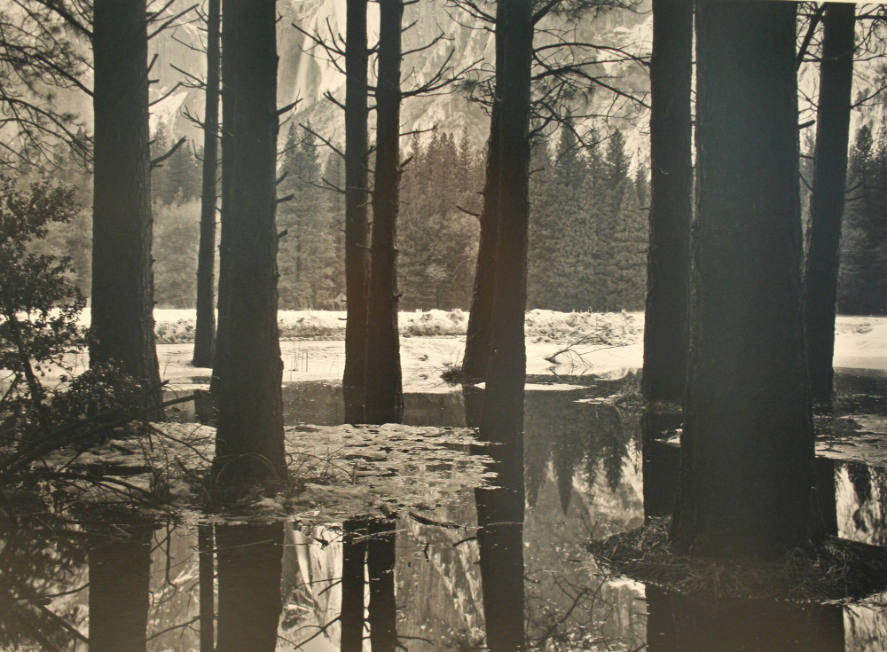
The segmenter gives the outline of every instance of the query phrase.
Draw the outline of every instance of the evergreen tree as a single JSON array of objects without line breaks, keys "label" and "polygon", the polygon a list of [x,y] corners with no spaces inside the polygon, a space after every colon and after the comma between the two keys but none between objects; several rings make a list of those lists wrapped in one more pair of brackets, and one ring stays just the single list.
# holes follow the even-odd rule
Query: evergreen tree
[{"label": "evergreen tree", "polygon": [[864,125],[857,131],[855,142],[850,154],[848,182],[848,200],[845,211],[840,248],[840,262],[838,284],[838,311],[847,314],[887,314],[887,222],[884,218],[887,202],[884,195],[887,190],[887,134],[882,124],[876,146],[870,126]]},{"label": "evergreen tree", "polygon": [[279,206],[277,222],[278,229],[283,235],[280,240],[278,258],[279,273],[278,292],[281,307],[302,309],[313,307],[312,283],[316,282],[311,273],[311,254],[315,249],[316,239],[323,236],[316,231],[320,191],[317,187],[320,175],[315,138],[309,132],[297,133],[297,127],[292,125],[287,135],[283,168],[284,179],[279,185],[279,194],[289,198]]},{"label": "evergreen tree", "polygon": [[[152,204],[166,203],[167,192],[168,161],[156,165],[151,168],[151,198]],[[159,157],[168,151],[170,147],[170,139],[168,131],[165,125],[161,121],[158,125],[151,139],[150,146],[150,154],[152,159]]]},{"label": "evergreen tree", "polygon": [[[345,257],[344,230],[345,196],[340,192],[332,189],[326,192],[323,208],[324,227],[330,246],[325,249],[322,261],[317,262],[323,266],[324,286],[325,294],[319,307],[326,306],[339,309],[343,307],[332,303],[338,296],[345,294]],[[339,190],[345,186],[345,171],[344,160],[336,152],[331,152],[327,157],[323,170],[323,178]]]},{"label": "evergreen tree", "polygon": [[553,170],[549,152],[548,139],[540,132],[531,140],[530,181],[530,218],[528,236],[528,259],[527,304],[528,308],[549,308],[556,305],[552,300],[558,280],[553,263],[557,259],[555,243],[556,232],[552,217],[551,204]]}]

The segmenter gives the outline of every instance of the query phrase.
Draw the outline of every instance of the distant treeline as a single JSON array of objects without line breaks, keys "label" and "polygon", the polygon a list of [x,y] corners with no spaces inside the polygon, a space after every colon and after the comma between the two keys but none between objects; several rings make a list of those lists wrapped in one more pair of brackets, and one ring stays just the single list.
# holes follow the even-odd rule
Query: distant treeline
[{"label": "distant treeline", "polygon": [[882,122],[877,143],[873,142],[871,129],[864,125],[857,131],[854,144],[850,149],[846,199],[843,220],[838,288],[838,312],[844,314],[868,314],[887,315],[887,123]]},{"label": "distant treeline", "polygon": [[[648,173],[642,166],[632,174],[619,130],[593,135],[582,146],[567,126],[551,142],[542,136],[534,139],[531,166],[531,217],[529,237],[528,308],[602,311],[643,309],[646,280]],[[425,135],[414,135],[401,156],[407,161],[402,173],[398,242],[399,287],[402,309],[469,307],[476,261],[485,148],[472,145],[466,134],[456,137],[439,129]],[[301,128],[293,128],[286,137],[278,195],[289,198],[278,205],[280,308],[340,308],[344,289],[344,167],[342,159]],[[859,128],[851,150],[841,250],[838,308],[842,314],[887,314],[887,130],[882,125],[875,143],[870,127]],[[155,302],[161,307],[193,308],[196,294],[196,267],[199,226],[201,155],[186,144],[153,170]],[[73,257],[80,289],[89,295],[89,214],[85,209],[76,222],[52,233],[44,246]],[[61,179],[81,189],[79,200],[87,208],[91,200],[89,176],[72,163]],[[155,157],[169,149],[173,140],[161,129],[153,137],[152,152]]]},{"label": "distant treeline", "polygon": [[[596,148],[580,149],[571,131],[564,129],[553,148],[544,137],[535,141],[532,164],[528,307],[567,310],[643,309],[645,280],[646,214],[646,172],[639,174],[637,183],[630,176],[621,133],[613,130]],[[398,278],[402,309],[469,308],[476,261],[485,149],[473,146],[464,132],[458,137],[437,128],[430,134],[413,136],[401,156],[409,160],[403,169],[398,234]],[[289,130],[284,150],[278,196],[287,199],[278,205],[280,307],[284,309],[329,308],[342,307],[336,298],[344,295],[344,166],[341,158],[300,127]],[[194,303],[200,184],[199,154],[183,146],[151,174],[154,214],[155,301],[163,307],[191,307]],[[154,148],[160,154],[172,143],[162,132],[155,135]]]}]

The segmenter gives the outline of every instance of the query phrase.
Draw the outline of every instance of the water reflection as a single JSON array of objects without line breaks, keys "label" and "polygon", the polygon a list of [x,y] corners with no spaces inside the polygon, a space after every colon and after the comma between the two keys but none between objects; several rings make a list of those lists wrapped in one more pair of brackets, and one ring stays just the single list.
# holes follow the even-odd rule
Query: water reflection
[{"label": "water reflection", "polygon": [[367,531],[365,522],[357,520],[346,521],[343,528],[341,598],[340,620],[341,628],[340,648],[342,652],[348,652],[362,649],[364,618],[364,568],[367,548],[366,541]]},{"label": "water reflection", "polygon": [[396,605],[394,585],[395,565],[395,557],[396,519],[373,519],[368,523],[367,564],[370,600],[369,605],[369,618],[371,647],[373,652],[393,652],[398,644],[396,628]]},{"label": "water reflection", "polygon": [[109,652],[122,649],[137,651],[146,649],[151,538],[154,528],[153,524],[117,524],[112,531],[102,527],[91,528],[89,534],[89,648],[91,652]]},{"label": "water reflection", "polygon": [[[523,536],[525,496],[524,484],[522,419],[513,420],[506,438],[512,446],[496,442],[486,451],[493,459],[489,469],[497,474],[496,487],[475,489],[483,609],[486,629],[486,642],[489,649],[498,651],[518,650],[524,645],[525,637],[524,615],[525,610]],[[464,391],[467,424],[482,423],[483,407],[483,392],[467,386]],[[482,426],[479,431],[480,437],[484,437],[485,430]]]},{"label": "water reflection", "polygon": [[[643,414],[635,403],[614,395],[626,386],[611,382],[569,391],[528,391],[525,397],[524,442],[519,455],[498,456],[499,488],[479,490],[429,517],[405,513],[383,518],[358,515],[344,523],[237,525],[138,524],[113,516],[114,526],[65,522],[47,505],[34,505],[32,512],[42,516],[20,522],[0,522],[0,649],[92,649],[206,650],[217,649],[408,650],[542,648],[546,649],[755,650],[881,650],[887,637],[887,619],[882,609],[861,605],[800,609],[783,605],[733,602],[701,603],[603,572],[585,550],[587,541],[640,526],[646,514],[668,514],[672,504],[677,471],[677,448],[668,441],[681,423],[676,413]],[[823,524],[848,538],[884,546],[887,535],[887,474],[881,469],[859,463],[822,459],[818,468]],[[407,395],[405,419],[414,423],[478,424],[483,391],[470,389],[449,394]],[[341,389],[317,384],[287,389],[292,418],[332,423],[340,417]]]},{"label": "water reflection", "polygon": [[221,525],[216,527],[218,578],[218,651],[229,652],[276,650],[278,623],[282,607],[280,590],[284,527],[282,522],[264,525]]},{"label": "water reflection", "polygon": [[753,650],[757,652],[839,652],[844,650],[844,626],[843,609],[838,606],[802,606],[766,601],[724,600],[704,600],[671,594],[654,586],[647,586],[646,593],[648,607],[647,630],[647,649],[651,652],[736,652]]}]

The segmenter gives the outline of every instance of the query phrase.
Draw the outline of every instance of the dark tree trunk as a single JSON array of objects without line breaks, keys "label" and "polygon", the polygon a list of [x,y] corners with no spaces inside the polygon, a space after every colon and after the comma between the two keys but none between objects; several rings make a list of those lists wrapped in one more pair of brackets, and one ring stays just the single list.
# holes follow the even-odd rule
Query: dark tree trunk
[{"label": "dark tree trunk", "polygon": [[693,235],[693,283],[690,357],[682,448],[681,486],[673,524],[673,537],[678,548],[702,554],[772,554],[809,541],[814,450],[800,292],[801,229],[799,215],[796,75],[795,70],[795,6],[791,3],[701,1],[697,5],[698,110],[697,121],[698,208]]},{"label": "dark tree trunk", "polygon": [[218,165],[218,109],[220,85],[219,69],[220,63],[220,0],[209,0],[207,12],[207,72],[205,97],[204,152],[202,175],[202,189],[197,281],[196,319],[193,359],[194,366],[212,367],[215,345],[215,324],[214,273],[216,241],[215,230]]},{"label": "dark tree trunk", "polygon": [[496,450],[494,469],[498,472],[501,489],[476,491],[481,553],[481,567],[488,646],[494,650],[516,650],[523,645],[523,614],[524,608],[522,532],[524,513],[523,442],[524,385],[526,373],[524,322],[526,299],[527,245],[529,210],[529,134],[530,76],[533,34],[530,0],[511,0],[498,3],[496,21],[497,43],[497,101],[499,105],[497,143],[490,151],[497,149],[498,222],[495,267],[495,291],[491,321],[489,359],[479,435],[483,440],[504,444]]},{"label": "dark tree trunk", "polygon": [[839,252],[847,160],[853,61],[855,9],[853,4],[826,3],[824,17],[824,36],[822,60],[820,66],[820,86],[814,164],[813,192],[811,197],[809,243],[805,274],[805,310],[809,367],[813,400],[820,404],[829,405],[832,398],[834,337]]},{"label": "dark tree trunk", "polygon": [[[500,120],[500,102],[494,97],[491,113],[485,177],[484,198],[480,219],[480,232],[478,254],[462,367],[463,381],[485,380],[489,358],[492,323],[492,313],[495,296],[497,257],[496,251],[499,222],[498,202],[499,198]],[[495,37],[497,60],[501,60],[501,33],[497,31]],[[502,3],[497,3],[497,17],[501,16]],[[497,85],[500,76],[497,68]]]},{"label": "dark tree trunk", "polygon": [[403,402],[398,334],[398,312],[396,225],[398,213],[400,165],[399,156],[399,132],[401,36],[402,0],[380,0],[380,25],[377,100],[377,136],[373,198],[373,219],[367,338],[365,420],[369,423],[401,422]]},{"label": "dark tree trunk", "polygon": [[223,197],[219,300],[219,329],[213,373],[213,389],[218,409],[215,469],[217,482],[231,487],[248,483],[280,481],[285,473],[281,387],[282,374],[277,321],[277,236],[275,224],[275,175],[278,122],[276,108],[276,82],[277,60],[275,40],[276,16],[274,0],[224,0],[222,77],[224,81],[223,110]]},{"label": "dark tree trunk", "polygon": [[[282,607],[281,584],[283,538],[283,523],[266,525],[226,525],[216,527],[219,598],[218,627],[218,652],[253,652],[272,651],[276,649],[278,624]],[[226,18],[233,15],[226,12]]]},{"label": "dark tree trunk", "polygon": [[360,652],[362,648],[364,621],[364,573],[367,548],[366,540],[367,532],[366,521],[351,520],[344,522],[341,618],[341,633],[340,648],[341,652]]},{"label": "dark tree trunk", "polygon": [[120,650],[146,650],[146,631],[148,619],[151,536],[154,527],[148,525],[119,526],[114,533],[103,531],[89,533],[89,652],[114,652]]},{"label": "dark tree trunk", "polygon": [[395,587],[395,521],[388,519],[376,519],[369,523],[369,537],[367,545],[367,565],[369,584],[370,601],[368,611],[370,630],[371,647],[373,652],[393,652],[397,647]]},{"label": "dark tree trunk", "polygon": [[370,263],[368,244],[368,143],[367,74],[368,60],[366,10],[366,0],[347,0],[346,50],[345,171],[346,194],[345,199],[345,255],[347,310],[345,345],[346,354],[343,387],[345,406],[345,422],[360,423],[364,421],[363,407],[365,394],[368,298]]},{"label": "dark tree trunk", "polygon": [[529,135],[530,75],[533,34],[530,0],[513,0],[502,4],[498,12],[496,29],[501,39],[500,55],[496,62],[499,82],[496,93],[500,103],[498,206],[500,218],[497,236],[496,274],[489,361],[481,431],[484,438],[491,441],[507,442],[516,454],[520,454],[520,446],[511,441],[523,431],[523,400],[526,363],[524,332],[524,317],[526,302],[527,242],[529,211]]},{"label": "dark tree trunk", "polygon": [[215,648],[215,615],[214,592],[215,583],[214,572],[214,552],[215,544],[212,524],[203,523],[198,525],[199,602],[200,644],[200,652],[213,652]]},{"label": "dark tree trunk", "polygon": [[160,383],[153,328],[152,223],[150,204],[150,159],[148,143],[148,98],[146,9],[144,0],[129,2],[96,0],[94,6],[94,132],[95,145],[90,360],[92,366],[112,364],[143,382],[150,390],[147,403],[157,405],[160,401]]},{"label": "dark tree trunk", "polygon": [[692,5],[690,0],[653,0],[653,51],[650,70],[651,86],[651,180],[650,239],[648,255],[648,277],[645,319],[643,390],[648,399],[679,400],[683,397],[689,339],[688,315],[690,267],[689,260],[692,180],[690,99],[692,28]]}]

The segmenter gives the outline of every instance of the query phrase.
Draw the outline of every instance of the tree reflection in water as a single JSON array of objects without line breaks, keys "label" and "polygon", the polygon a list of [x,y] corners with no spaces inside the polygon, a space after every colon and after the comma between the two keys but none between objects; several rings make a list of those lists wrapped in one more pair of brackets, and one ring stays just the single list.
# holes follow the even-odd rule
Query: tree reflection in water
[{"label": "tree reflection in water", "polygon": [[[150,532],[118,515],[93,515],[87,528],[54,515],[47,504],[27,508],[34,517],[0,524],[0,649],[86,649],[87,573],[93,574],[93,628],[93,649],[144,649],[147,619],[147,649],[197,650],[201,643],[196,623],[205,637],[214,632],[212,558],[218,549],[219,649],[268,649],[304,646],[345,650],[406,648],[411,650],[476,649],[486,643],[493,649],[636,649],[648,642],[649,650],[844,650],[856,652],[883,649],[884,611],[867,605],[802,609],[785,606],[677,598],[630,580],[606,576],[586,550],[586,542],[640,526],[644,513],[669,514],[672,505],[677,447],[664,441],[676,432],[680,415],[644,416],[635,404],[617,396],[630,380],[621,385],[558,391],[525,392],[523,463],[525,496],[514,449],[501,446],[494,465],[502,474],[497,489],[467,490],[444,509],[400,514],[396,522],[355,515],[341,527],[334,523],[248,526],[220,525],[170,526]],[[817,485],[824,521],[848,538],[883,545],[887,510],[887,474],[875,466],[821,459]],[[469,387],[461,394],[407,396],[408,419],[476,424],[484,391]],[[646,477],[641,484],[638,433],[644,424],[643,466]],[[303,403],[327,406],[305,389]],[[143,578],[150,550],[150,594]],[[280,623],[282,583],[286,614]],[[827,500],[836,487],[838,502]],[[303,419],[314,419],[306,406]],[[378,536],[368,536],[372,522]],[[211,528],[220,531],[214,543]]]},{"label": "tree reflection in water", "polygon": [[839,606],[806,606],[764,601],[726,600],[705,600],[672,594],[649,584],[645,590],[648,607],[647,636],[649,652],[740,652],[753,650],[757,652],[844,652],[844,623],[843,608]]},{"label": "tree reflection in water", "polygon": [[343,526],[342,577],[341,583],[342,591],[340,619],[341,627],[341,639],[340,648],[342,652],[361,650],[362,646],[364,619],[364,567],[367,547],[366,538],[367,531],[365,522],[357,519],[346,521]]},{"label": "tree reflection in water", "polygon": [[283,523],[272,524],[220,525],[216,527],[218,582],[218,652],[258,652],[275,650],[277,642],[278,623],[281,611],[281,565],[284,529]]},{"label": "tree reflection in water", "polygon": [[149,601],[150,565],[152,534],[155,524],[136,523],[132,524],[117,524],[112,527],[98,526],[89,528],[89,648],[91,652],[111,652],[117,650],[146,650]]}]

